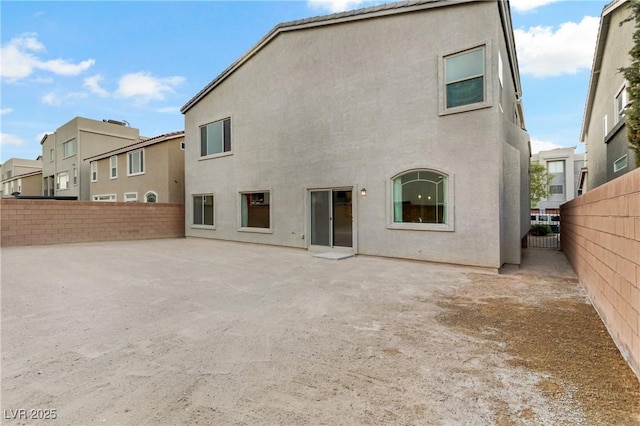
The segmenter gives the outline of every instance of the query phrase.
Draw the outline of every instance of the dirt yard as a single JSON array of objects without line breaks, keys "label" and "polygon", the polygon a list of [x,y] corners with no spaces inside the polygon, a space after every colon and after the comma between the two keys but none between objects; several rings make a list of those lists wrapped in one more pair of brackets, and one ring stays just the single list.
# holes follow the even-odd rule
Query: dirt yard
[{"label": "dirt yard", "polygon": [[[478,269],[361,256],[339,261],[319,259],[299,250],[192,239],[41,246],[2,249],[2,394],[3,424],[170,424],[485,424],[490,425],[589,424],[640,425],[640,382],[625,364],[560,252],[528,250],[525,267],[498,275]],[[55,410],[55,422],[31,418],[45,415]]]}]

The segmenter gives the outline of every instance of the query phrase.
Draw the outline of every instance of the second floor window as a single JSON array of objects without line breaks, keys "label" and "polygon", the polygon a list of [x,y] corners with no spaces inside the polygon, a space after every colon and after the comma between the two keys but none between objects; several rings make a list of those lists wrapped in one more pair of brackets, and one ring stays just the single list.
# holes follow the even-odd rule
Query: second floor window
[{"label": "second floor window", "polygon": [[117,156],[114,156],[110,157],[110,178],[112,179],[117,178]]},{"label": "second floor window", "polygon": [[143,174],[145,170],[144,165],[144,150],[139,150],[128,153],[128,175],[132,175]]},{"label": "second floor window", "polygon": [[62,144],[63,150],[63,157],[69,157],[75,155],[76,151],[75,150],[75,140],[71,140],[66,142]]},{"label": "second floor window", "polygon": [[231,151],[231,135],[230,118],[229,118],[205,125],[200,128],[201,136],[201,156],[205,156],[219,154]]},{"label": "second floor window", "polygon": [[627,89],[626,84],[618,93],[615,98],[615,111],[616,123],[623,119],[628,102]]},{"label": "second floor window", "polygon": [[444,58],[445,92],[446,108],[453,108],[482,102],[485,100],[484,91],[484,47],[474,49],[453,55]]},{"label": "second floor window", "polygon": [[92,182],[96,182],[98,178],[97,173],[97,162],[94,161],[90,163],[91,173],[91,180]]}]

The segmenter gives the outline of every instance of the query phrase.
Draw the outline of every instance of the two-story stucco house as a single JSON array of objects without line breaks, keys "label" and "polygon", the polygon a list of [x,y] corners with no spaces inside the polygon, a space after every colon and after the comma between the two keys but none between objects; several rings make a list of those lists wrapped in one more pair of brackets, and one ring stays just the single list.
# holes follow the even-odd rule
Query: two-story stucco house
[{"label": "two-story stucco house", "polygon": [[619,69],[632,63],[629,53],[633,45],[634,21],[623,22],[631,16],[631,10],[627,7],[630,0],[615,0],[604,7],[601,18],[585,109],[581,134],[581,142],[585,143],[586,161],[581,180],[581,191],[590,190],[634,169],[635,169],[635,154],[629,147],[624,111],[629,102],[627,87],[628,83]]},{"label": "two-story stucco house", "polygon": [[42,148],[43,196],[61,196],[76,197],[80,200],[90,200],[90,164],[81,160],[101,153],[138,142],[140,138],[138,129],[130,127],[124,122],[109,120],[99,121],[80,117],[76,117],[58,128],[55,132],[45,135],[41,142]]},{"label": "two-story stucco house", "polygon": [[40,156],[36,160],[12,158],[2,164],[2,197],[11,197],[13,193],[17,192],[21,195],[36,196],[42,195],[42,160]]},{"label": "two-story stucco house", "polygon": [[521,89],[508,2],[488,1],[426,0],[391,4],[280,24],[184,105],[185,127],[186,235],[320,250],[476,265],[497,269],[505,263],[520,264],[522,240],[529,228],[528,172],[530,149],[520,102]]},{"label": "two-story stucco house", "polygon": [[576,146],[572,147],[552,149],[552,150],[541,151],[532,155],[531,162],[536,162],[543,165],[551,176],[548,188],[548,196],[540,200],[533,210],[544,212],[551,210],[558,214],[560,205],[571,200],[579,195],[578,187],[579,177],[584,165],[584,154],[575,152]]},{"label": "two-story stucco house", "polygon": [[143,140],[137,143],[84,159],[89,163],[90,175],[90,200],[100,201],[141,202],[184,203],[184,131],[178,131]]}]

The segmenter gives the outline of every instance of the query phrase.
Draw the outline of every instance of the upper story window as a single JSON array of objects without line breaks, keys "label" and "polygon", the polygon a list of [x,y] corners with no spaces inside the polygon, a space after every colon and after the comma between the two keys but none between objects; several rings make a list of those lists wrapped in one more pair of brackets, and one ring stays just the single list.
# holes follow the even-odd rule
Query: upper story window
[{"label": "upper story window", "polygon": [[628,104],[628,94],[626,84],[625,84],[615,97],[615,101],[614,105],[615,109],[615,115],[616,123],[623,119],[625,114],[625,110]]},{"label": "upper story window", "polygon": [[200,127],[201,139],[201,156],[206,156],[224,153],[227,152],[231,152],[231,131],[230,118],[229,118],[212,123]]},{"label": "upper story window", "polygon": [[561,161],[551,161],[547,162],[547,168],[548,172],[553,174],[564,173],[564,160],[559,160]]},{"label": "upper story window", "polygon": [[628,164],[628,156],[626,153],[625,155],[616,160],[613,165],[614,170],[614,174],[615,173],[623,169],[627,168]]},{"label": "upper story window", "polygon": [[50,148],[49,153],[49,161],[52,162],[54,161],[54,148]]},{"label": "upper story window", "polygon": [[64,142],[62,146],[63,150],[63,158],[66,158],[72,156],[76,154],[75,144],[75,140],[69,140],[71,141]]},{"label": "upper story window", "polygon": [[448,224],[448,178],[445,174],[431,170],[413,170],[402,174],[392,179],[393,209],[393,223],[434,224]]},{"label": "upper story window", "polygon": [[128,176],[143,174],[145,170],[144,163],[144,149],[134,151],[130,152],[127,157],[128,159]]},{"label": "upper story window", "polygon": [[485,100],[485,47],[481,47],[444,57],[445,95],[445,105],[447,109],[484,102]]},{"label": "upper story window", "polygon": [[98,177],[97,168],[97,163],[98,162],[94,161],[90,163],[91,175],[91,181],[93,182],[97,182]]},{"label": "upper story window", "polygon": [[117,178],[117,156],[111,156],[110,159],[110,178],[112,179]]},{"label": "upper story window", "polygon": [[75,166],[73,169],[73,184],[74,186],[78,184],[78,170]]}]

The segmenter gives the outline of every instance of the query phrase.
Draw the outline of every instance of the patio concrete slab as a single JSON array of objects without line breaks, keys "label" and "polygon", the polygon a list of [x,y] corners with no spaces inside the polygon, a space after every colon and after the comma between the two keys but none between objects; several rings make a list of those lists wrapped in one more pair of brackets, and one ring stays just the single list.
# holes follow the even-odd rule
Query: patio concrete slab
[{"label": "patio concrete slab", "polygon": [[[598,423],[593,419],[611,419],[612,408],[593,414],[578,393],[580,385],[522,363],[500,327],[520,312],[569,302],[574,309],[592,309],[561,253],[529,253],[523,269],[502,276],[481,269],[361,256],[342,262],[328,262],[302,250],[199,239],[175,239],[5,248],[2,252],[2,394],[3,424],[32,424],[34,420],[16,418],[18,411],[55,410],[56,424],[555,424]],[[487,314],[505,311],[509,316],[482,326],[483,316],[463,317],[462,312],[488,306]],[[602,394],[594,390],[595,399],[619,391],[634,397],[635,388],[603,383]],[[599,328],[588,338],[597,345],[608,336]],[[628,422],[638,411],[632,402],[621,419]],[[557,266],[558,273],[540,266],[537,256]],[[476,330],[465,329],[466,322],[481,326]],[[576,354],[565,362],[584,362]]]}]

